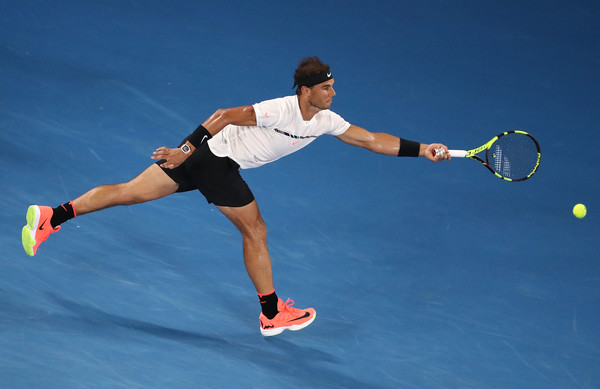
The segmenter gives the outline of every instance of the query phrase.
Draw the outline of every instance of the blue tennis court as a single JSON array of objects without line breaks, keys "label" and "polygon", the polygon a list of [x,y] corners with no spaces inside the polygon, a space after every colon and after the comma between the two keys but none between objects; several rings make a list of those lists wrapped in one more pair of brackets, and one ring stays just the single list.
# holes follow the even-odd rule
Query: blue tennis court
[{"label": "blue tennis court", "polygon": [[[379,1],[259,2],[26,0],[0,3],[0,140],[2,147],[0,314],[0,387],[9,388],[600,388],[600,185],[597,177],[600,134],[600,3],[593,1]],[[279,296],[319,312],[314,324],[300,331],[263,339],[258,329],[259,299],[244,268],[240,235],[233,225],[195,191],[132,207],[118,207],[70,220],[29,258],[21,248],[20,234],[29,204],[60,205],[99,185],[128,181],[152,163],[151,154],[159,146],[173,147],[217,109],[244,105],[292,94],[293,72],[300,58],[314,55],[331,65],[337,83],[332,109],[353,124],[423,142],[442,142],[453,148],[474,148],[503,130],[525,129],[535,135],[542,147],[541,169],[532,179],[519,183],[502,182],[473,160],[457,159],[436,165],[423,159],[395,158],[373,154],[325,136],[301,151],[262,168],[241,171],[255,195],[268,228],[275,283]],[[588,216],[577,220],[570,211],[577,202],[587,205]]]}]

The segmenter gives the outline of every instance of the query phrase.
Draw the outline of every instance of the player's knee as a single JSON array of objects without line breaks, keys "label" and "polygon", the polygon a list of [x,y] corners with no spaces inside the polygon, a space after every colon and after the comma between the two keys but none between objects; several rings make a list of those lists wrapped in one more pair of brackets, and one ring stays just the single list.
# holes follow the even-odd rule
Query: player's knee
[{"label": "player's knee", "polygon": [[142,202],[137,199],[133,198],[124,198],[121,203],[121,205],[128,206],[138,204]]},{"label": "player's knee", "polygon": [[119,191],[120,203],[126,206],[138,204],[147,201],[145,195],[136,191],[134,186],[129,181],[128,183],[120,184]]},{"label": "player's knee", "polygon": [[129,194],[123,198],[123,205],[127,206],[134,205],[146,202],[149,200],[143,195],[141,194],[131,193]]},{"label": "player's knee", "polygon": [[262,219],[257,221],[251,225],[247,227],[243,233],[244,238],[250,239],[256,241],[266,241],[267,235],[267,229],[265,223]]}]

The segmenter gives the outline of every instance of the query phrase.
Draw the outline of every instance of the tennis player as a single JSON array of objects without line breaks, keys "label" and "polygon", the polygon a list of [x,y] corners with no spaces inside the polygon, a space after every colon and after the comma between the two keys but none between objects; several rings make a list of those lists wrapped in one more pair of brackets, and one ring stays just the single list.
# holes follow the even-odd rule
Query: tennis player
[{"label": "tennis player", "polygon": [[[329,109],[335,96],[333,76],[329,66],[316,57],[309,57],[301,60],[294,76],[295,95],[264,101],[253,105],[218,110],[191,134],[177,148],[159,147],[152,155],[157,162],[127,183],[98,186],[79,197],[55,208],[33,205],[29,207],[26,216],[27,222],[22,231],[22,241],[26,253],[31,256],[35,255],[40,245],[52,233],[59,231],[61,224],[74,217],[119,205],[131,205],[158,199],[177,192],[198,190],[226,216],[241,232],[243,243],[243,253],[246,270],[256,289],[262,310],[259,315],[260,331],[265,336],[276,335],[287,329],[298,330],[310,325],[317,315],[313,308],[301,309],[293,307],[293,301],[289,299],[285,302],[277,296],[274,286],[269,252],[267,245],[267,230],[252,192],[239,173],[239,169],[256,168],[299,150],[324,134],[332,135],[348,144],[361,147],[380,154],[403,157],[424,157],[434,162],[450,158],[447,147],[438,143],[428,145],[404,139],[385,133],[374,133],[349,123]],[[434,149],[442,147],[446,152],[444,156],[435,153]]]}]

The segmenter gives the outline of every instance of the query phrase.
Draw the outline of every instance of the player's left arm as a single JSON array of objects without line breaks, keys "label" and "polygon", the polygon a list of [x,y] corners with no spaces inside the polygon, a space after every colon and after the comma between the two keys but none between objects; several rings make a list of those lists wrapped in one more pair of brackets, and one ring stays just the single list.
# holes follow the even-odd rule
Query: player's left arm
[{"label": "player's left arm", "polygon": [[[353,125],[351,125],[346,132],[336,137],[346,143],[355,146],[362,147],[370,151],[381,154],[393,156],[397,156],[401,147],[402,139],[396,136],[387,133],[375,132],[371,132],[363,128]],[[440,147],[448,151],[447,147],[440,143],[434,143],[430,144],[420,143],[418,156],[422,156],[432,161],[437,162],[446,159],[450,160],[448,152],[445,156],[436,155],[434,150]]]}]

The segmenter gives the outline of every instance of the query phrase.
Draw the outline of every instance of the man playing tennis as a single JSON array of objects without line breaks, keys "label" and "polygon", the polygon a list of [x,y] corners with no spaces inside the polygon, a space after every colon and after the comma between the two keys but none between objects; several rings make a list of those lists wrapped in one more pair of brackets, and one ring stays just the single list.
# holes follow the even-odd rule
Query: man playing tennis
[{"label": "man playing tennis", "polygon": [[245,266],[258,294],[262,310],[259,316],[261,334],[268,336],[276,335],[287,329],[298,330],[310,325],[317,315],[313,308],[301,309],[292,307],[293,301],[279,299],[275,292],[266,236],[267,232],[254,196],[238,170],[258,167],[301,149],[323,134],[333,135],[347,144],[362,147],[377,153],[394,156],[423,156],[434,162],[450,158],[449,153],[435,155],[434,149],[442,148],[447,152],[447,147],[438,143],[428,145],[410,141],[385,133],[374,133],[349,123],[329,110],[335,92],[333,88],[334,80],[329,66],[316,57],[302,59],[294,75],[296,95],[265,101],[249,106],[218,110],[191,134],[176,148],[159,147],[151,158],[159,160],[129,182],[96,187],[71,202],[55,207],[31,205],[26,214],[27,223],[22,230],[23,247],[29,256],[35,255],[40,244],[60,229],[60,225],[71,218],[118,205],[131,205],[158,199],[177,192],[198,190],[226,216],[241,231]]}]

